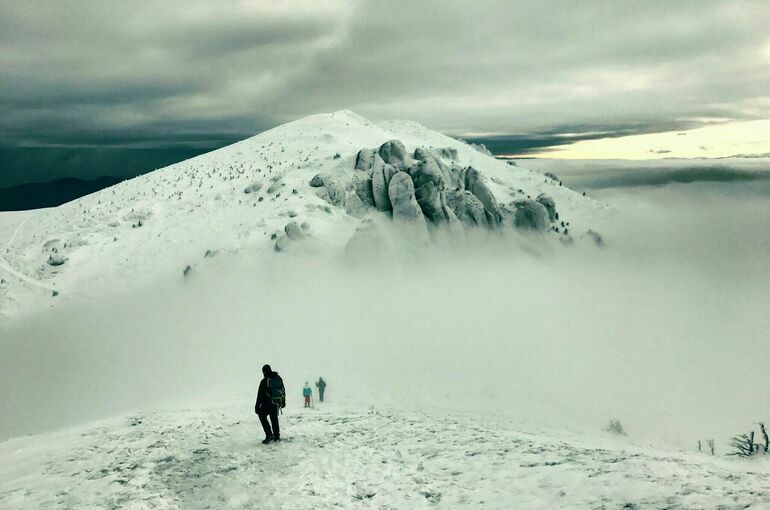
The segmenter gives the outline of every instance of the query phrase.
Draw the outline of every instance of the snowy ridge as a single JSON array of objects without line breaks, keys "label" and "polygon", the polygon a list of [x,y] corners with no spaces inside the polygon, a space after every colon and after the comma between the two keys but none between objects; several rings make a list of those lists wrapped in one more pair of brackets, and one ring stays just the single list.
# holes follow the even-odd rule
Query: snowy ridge
[{"label": "snowy ridge", "polygon": [[475,167],[483,175],[492,193],[502,202],[515,189],[533,198],[543,192],[552,197],[576,234],[584,233],[603,206],[535,172],[509,165],[480,153],[468,145],[407,121],[391,121],[378,126],[347,110],[333,113],[315,115],[291,122],[241,142],[124,182],[56,208],[9,215],[0,224],[0,314],[54,304],[69,299],[89,300],[125,287],[146,285],[158,279],[180,278],[188,265],[191,271],[216,254],[251,250],[257,256],[272,256],[274,237],[282,235],[289,220],[305,226],[302,233],[318,249],[343,249],[362,221],[339,207],[333,207],[308,184],[320,172],[350,179],[360,149],[379,146],[390,139],[400,139],[411,153],[418,147],[456,149],[458,165]]},{"label": "snowy ridge", "polygon": [[142,413],[58,432],[13,439],[0,444],[0,507],[142,508],[446,508],[765,508],[770,494],[770,466],[760,458],[750,462],[692,453],[672,453],[631,444],[623,438],[586,438],[575,434],[515,425],[507,421],[461,415],[381,409],[360,410],[323,403],[320,409],[288,409],[282,418],[283,442],[262,447],[258,421],[239,407]]}]

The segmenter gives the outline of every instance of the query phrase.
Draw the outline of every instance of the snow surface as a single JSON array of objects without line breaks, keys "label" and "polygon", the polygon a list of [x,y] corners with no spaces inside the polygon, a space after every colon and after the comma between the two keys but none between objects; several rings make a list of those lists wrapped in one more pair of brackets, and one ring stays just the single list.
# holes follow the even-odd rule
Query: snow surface
[{"label": "snow surface", "polygon": [[434,414],[396,409],[352,408],[332,403],[316,404],[315,410],[289,406],[281,417],[283,442],[264,446],[258,420],[241,405],[201,410],[152,411],[47,434],[18,438],[0,443],[0,507],[9,508],[396,508],[766,508],[770,499],[770,464],[763,459],[741,460],[719,458],[697,453],[674,453],[631,444],[623,437],[588,438],[551,429],[524,427],[509,420],[450,413]]},{"label": "snow surface", "polygon": [[[501,202],[518,188],[533,197],[547,191],[578,234],[586,231],[603,206],[524,168],[516,168],[474,150],[471,146],[409,121],[391,121],[378,126],[349,111],[339,112],[315,115],[291,122],[232,145],[150,173],[55,208],[15,214],[0,213],[0,272],[5,280],[0,286],[0,316],[52,305],[65,300],[90,300],[129,287],[140,287],[160,279],[178,278],[189,264],[193,270],[207,252],[250,250],[256,257],[273,256],[271,235],[282,231],[289,219],[310,225],[312,237],[329,250],[342,250],[362,221],[324,202],[308,184],[314,175],[325,172],[335,175],[352,175],[357,152],[363,148],[374,148],[391,139],[400,139],[411,152],[418,147],[456,147],[460,164],[473,166],[489,179],[489,186]],[[55,267],[46,263],[53,250],[66,261]],[[244,194],[245,187],[261,184],[260,192]],[[278,192],[271,194],[266,190],[277,181]]]}]

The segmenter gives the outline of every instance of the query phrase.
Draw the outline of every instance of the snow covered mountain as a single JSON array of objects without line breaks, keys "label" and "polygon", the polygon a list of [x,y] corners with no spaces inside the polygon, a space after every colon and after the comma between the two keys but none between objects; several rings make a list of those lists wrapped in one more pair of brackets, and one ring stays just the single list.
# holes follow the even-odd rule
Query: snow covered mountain
[{"label": "snow covered mountain", "polygon": [[213,152],[150,173],[52,209],[1,215],[0,220],[0,313],[70,300],[89,300],[107,292],[189,274],[214,255],[249,250],[261,258],[289,248],[296,240],[310,240],[317,249],[344,250],[353,237],[369,239],[379,223],[413,217],[425,233],[445,227],[456,232],[476,226],[503,231],[534,230],[565,241],[584,236],[603,206],[538,173],[500,162],[466,144],[412,122],[394,121],[376,125],[348,110],[306,117]]}]

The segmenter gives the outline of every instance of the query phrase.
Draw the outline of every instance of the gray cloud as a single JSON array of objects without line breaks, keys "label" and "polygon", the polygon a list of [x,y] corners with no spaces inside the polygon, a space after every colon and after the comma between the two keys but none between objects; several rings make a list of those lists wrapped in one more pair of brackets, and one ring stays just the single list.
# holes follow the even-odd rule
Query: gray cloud
[{"label": "gray cloud", "polygon": [[770,172],[767,158],[750,158],[748,159],[730,159],[700,160],[678,159],[635,161],[601,160],[531,160],[521,161],[521,165],[538,171],[555,173],[566,185],[579,190],[594,190],[594,195],[607,189],[610,195],[627,188],[648,187],[662,187],[679,184],[701,184],[707,187],[713,185],[724,194],[732,193],[770,196]]},{"label": "gray cloud", "polygon": [[636,131],[690,127],[704,118],[769,118],[770,55],[769,4],[757,1],[722,2],[705,0],[696,2],[592,2],[545,1],[536,3],[487,2],[473,5],[462,2],[237,3],[224,8],[219,3],[147,2],[120,4],[101,2],[0,2],[0,143],[71,143],[73,138],[98,139],[101,134],[154,137],[167,132],[253,132],[305,114],[348,107],[375,120],[403,116],[456,135],[479,133],[545,133],[565,125],[581,125],[589,133],[610,125],[627,126]]}]

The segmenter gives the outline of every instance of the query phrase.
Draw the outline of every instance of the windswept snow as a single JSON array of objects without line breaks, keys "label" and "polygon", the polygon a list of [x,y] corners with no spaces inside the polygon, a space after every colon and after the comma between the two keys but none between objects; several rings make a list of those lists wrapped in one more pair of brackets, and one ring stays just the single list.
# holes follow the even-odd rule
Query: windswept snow
[{"label": "windswept snow", "polygon": [[589,438],[550,429],[528,427],[495,418],[446,413],[442,414],[376,408],[364,409],[325,404],[316,409],[289,408],[282,418],[283,442],[262,446],[260,426],[245,404],[238,407],[141,413],[68,430],[10,440],[0,444],[0,508],[254,508],[297,509],[336,508],[622,508],[765,508],[770,498],[770,464],[764,459],[725,459],[697,453],[673,453],[635,445],[622,438]]}]

